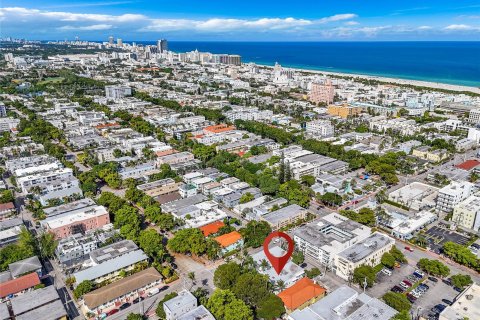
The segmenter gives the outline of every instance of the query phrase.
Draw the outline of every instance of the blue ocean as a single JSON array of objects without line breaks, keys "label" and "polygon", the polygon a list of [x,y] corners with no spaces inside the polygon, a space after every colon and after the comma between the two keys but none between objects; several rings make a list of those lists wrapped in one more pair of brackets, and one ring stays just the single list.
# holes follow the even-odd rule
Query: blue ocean
[{"label": "blue ocean", "polygon": [[242,61],[268,65],[274,65],[276,61],[283,66],[328,71],[381,76],[480,87],[480,42],[183,42],[169,41],[169,49],[176,52],[182,52],[195,50],[221,53],[238,54],[242,56]]}]

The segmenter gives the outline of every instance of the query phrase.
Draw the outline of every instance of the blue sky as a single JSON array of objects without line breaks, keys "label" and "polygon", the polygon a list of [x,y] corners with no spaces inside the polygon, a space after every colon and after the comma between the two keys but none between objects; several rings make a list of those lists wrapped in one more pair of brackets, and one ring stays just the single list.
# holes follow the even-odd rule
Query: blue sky
[{"label": "blue sky", "polygon": [[72,39],[76,36],[86,40],[105,40],[111,35],[125,40],[153,40],[161,38],[182,41],[340,41],[415,40],[480,40],[480,2],[469,0],[401,0],[298,0],[294,1],[246,0],[235,1],[199,0],[103,0],[54,1],[44,0],[2,0],[0,11],[0,35],[45,40]]}]

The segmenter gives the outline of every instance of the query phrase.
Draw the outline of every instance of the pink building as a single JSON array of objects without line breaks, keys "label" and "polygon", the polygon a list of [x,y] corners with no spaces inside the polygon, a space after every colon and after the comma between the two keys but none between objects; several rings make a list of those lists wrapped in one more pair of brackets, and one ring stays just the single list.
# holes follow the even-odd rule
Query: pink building
[{"label": "pink building", "polygon": [[312,83],[309,95],[309,100],[314,103],[316,104],[320,102],[322,102],[326,104],[330,104],[334,102],[334,98],[335,92],[334,87],[332,84],[331,80],[327,79],[322,83]]},{"label": "pink building", "polygon": [[45,231],[54,233],[57,239],[59,239],[67,237],[77,233],[85,233],[86,231],[98,229],[110,223],[109,215],[105,207],[96,205],[92,205],[87,207],[67,212],[46,218],[46,219],[40,222]]}]

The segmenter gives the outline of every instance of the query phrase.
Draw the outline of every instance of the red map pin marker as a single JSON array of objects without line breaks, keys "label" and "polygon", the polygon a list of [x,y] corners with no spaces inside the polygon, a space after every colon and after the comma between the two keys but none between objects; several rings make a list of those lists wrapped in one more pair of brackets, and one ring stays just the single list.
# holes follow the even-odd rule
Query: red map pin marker
[{"label": "red map pin marker", "polygon": [[[283,269],[290,258],[294,250],[294,243],[292,239],[284,232],[277,231],[271,233],[265,240],[263,245],[264,251],[266,256],[277,273],[280,274]],[[281,257],[277,257],[270,253],[269,249],[269,245],[271,241],[274,237],[281,237],[287,241],[288,245],[287,253]]]}]

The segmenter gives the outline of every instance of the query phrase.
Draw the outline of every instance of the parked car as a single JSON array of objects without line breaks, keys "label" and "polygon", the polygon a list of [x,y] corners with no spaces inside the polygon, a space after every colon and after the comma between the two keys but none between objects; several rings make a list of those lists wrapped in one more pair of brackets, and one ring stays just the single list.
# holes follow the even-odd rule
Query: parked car
[{"label": "parked car", "polygon": [[458,292],[460,293],[463,292],[463,289],[459,288],[455,286],[454,285],[453,289]]},{"label": "parked car", "polygon": [[412,283],[411,282],[407,280],[403,280],[404,283],[410,287],[412,286]]},{"label": "parked car", "polygon": [[449,286],[453,285],[452,284],[450,279],[443,279],[442,282]]},{"label": "parked car", "polygon": [[412,303],[414,303],[417,299],[417,298],[413,296],[413,295],[409,293],[408,295],[407,293],[407,299]]},{"label": "parked car", "polygon": [[418,286],[423,287],[424,287],[428,290],[430,287],[426,284],[423,283]]},{"label": "parked car", "polygon": [[110,316],[117,313],[118,311],[119,313],[119,309],[114,309],[110,310],[108,313],[107,311],[107,316]]},{"label": "parked car", "polygon": [[155,289],[151,289],[148,293],[147,295],[149,296],[149,297],[159,293],[160,291],[160,289],[158,288],[153,288]]},{"label": "parked car", "polygon": [[405,250],[412,252],[414,252],[414,250],[408,246],[407,247],[406,245]]},{"label": "parked car", "polygon": [[423,270],[418,269],[413,272],[416,273],[420,275],[422,277],[426,276],[425,275],[425,272],[421,271]]},{"label": "parked car", "polygon": [[419,279],[419,278],[413,275],[411,275],[407,277],[407,281],[408,280],[413,283],[417,282]]},{"label": "parked car", "polygon": [[391,290],[391,291],[396,293],[400,293],[405,292],[403,291],[405,290],[400,287],[396,285],[397,286],[392,287]]},{"label": "parked car", "polygon": [[127,303],[122,304],[119,308],[119,310],[123,310],[131,306],[131,304],[127,302]]},{"label": "parked car", "polygon": [[382,270],[382,274],[383,273],[387,275],[390,276],[392,275],[392,271],[386,268],[383,268]]},{"label": "parked car", "polygon": [[453,302],[447,299],[442,299],[442,302],[446,304],[446,305],[450,305],[449,306],[453,304]]},{"label": "parked car", "polygon": [[403,282],[399,282],[401,283],[399,285],[404,288],[407,289],[409,288],[409,286]]},{"label": "parked car", "polygon": [[438,283],[438,279],[434,277],[430,276],[427,278],[431,281],[436,283],[437,281]]},{"label": "parked car", "polygon": [[419,286],[415,289],[418,291],[419,291],[423,293],[427,291],[428,289],[422,286]]},{"label": "parked car", "polygon": [[423,294],[420,290],[416,291],[418,290],[414,290],[409,294],[411,294],[416,298],[418,298]]},{"label": "parked car", "polygon": [[446,308],[446,306],[442,304],[437,304],[439,305],[434,306],[431,310],[434,312],[439,314],[440,313]]},{"label": "parked car", "polygon": [[140,296],[140,297],[137,298],[132,301],[135,305],[137,303],[144,300],[144,298]]}]

